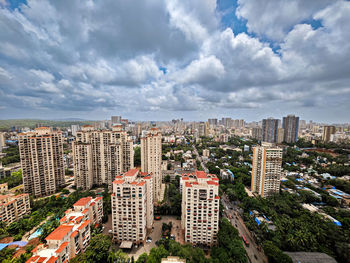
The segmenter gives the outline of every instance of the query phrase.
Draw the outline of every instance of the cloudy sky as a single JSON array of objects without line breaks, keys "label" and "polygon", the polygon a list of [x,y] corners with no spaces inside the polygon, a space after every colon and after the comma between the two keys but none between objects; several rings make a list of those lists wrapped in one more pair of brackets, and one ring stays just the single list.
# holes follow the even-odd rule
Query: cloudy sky
[{"label": "cloudy sky", "polygon": [[135,120],[165,120],[182,117],[186,120],[204,120],[208,118],[227,116],[249,120],[258,120],[269,116],[279,117],[290,113],[299,115],[301,119],[331,122],[350,122],[350,2],[343,0],[193,0],[186,1],[180,0],[79,0],[26,0],[0,0],[0,119],[17,118],[32,118],[53,119],[64,118],[105,119],[112,115],[120,115]]}]

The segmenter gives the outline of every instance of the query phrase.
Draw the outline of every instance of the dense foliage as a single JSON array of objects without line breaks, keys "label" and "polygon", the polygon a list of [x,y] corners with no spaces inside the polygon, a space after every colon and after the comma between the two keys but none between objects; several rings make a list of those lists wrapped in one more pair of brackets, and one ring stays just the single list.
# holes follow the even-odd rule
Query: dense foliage
[{"label": "dense foliage", "polygon": [[19,150],[18,146],[14,146],[12,145],[7,148],[3,149],[3,153],[7,154],[1,159],[2,164],[4,165],[8,165],[8,164],[20,162],[20,157]]},{"label": "dense foliage", "polygon": [[23,183],[22,178],[22,171],[20,168],[17,172],[13,172],[12,171],[11,176],[3,178],[0,180],[0,184],[8,182],[8,187],[9,189],[17,186]]}]

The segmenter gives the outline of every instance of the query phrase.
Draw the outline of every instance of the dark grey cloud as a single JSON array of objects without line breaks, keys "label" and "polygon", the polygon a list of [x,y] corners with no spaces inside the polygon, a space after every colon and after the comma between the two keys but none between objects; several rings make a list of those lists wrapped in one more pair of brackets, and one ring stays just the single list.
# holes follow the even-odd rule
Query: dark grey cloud
[{"label": "dark grey cloud", "polygon": [[[265,1],[263,9],[259,0],[240,0],[237,15],[247,20],[248,32],[235,35],[229,27],[222,30],[215,0],[124,1],[120,0],[96,1],[66,1],[30,0],[15,10],[9,10],[7,6],[0,2],[0,118],[21,117],[20,108],[26,117],[32,113],[39,117],[41,110],[46,117],[48,113],[90,118],[102,118],[114,112],[120,112],[136,118],[148,118],[151,111],[154,117],[174,116],[173,112],[196,118],[221,112],[227,115],[227,110],[251,112],[247,115],[254,119],[253,110],[270,111],[270,105],[287,110],[304,108],[318,116],[319,109],[331,104],[334,112],[345,108],[350,100],[350,32],[348,28],[350,21],[350,1],[300,1]],[[322,27],[314,28],[308,23],[309,19],[321,21]],[[342,120],[348,120],[348,114],[336,114]],[[277,52],[270,47],[276,44],[280,47]],[[264,37],[276,42],[264,43]],[[165,74],[160,68],[166,68]]]}]

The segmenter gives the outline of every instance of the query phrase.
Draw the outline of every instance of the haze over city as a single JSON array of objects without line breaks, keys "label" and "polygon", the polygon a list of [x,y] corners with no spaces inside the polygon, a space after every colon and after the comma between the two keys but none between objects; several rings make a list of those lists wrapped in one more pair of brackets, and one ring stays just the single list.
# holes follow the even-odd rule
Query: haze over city
[{"label": "haze over city", "polygon": [[132,1],[47,1],[0,0],[0,119],[23,118],[58,119],[63,118],[104,119],[113,114],[120,114],[136,120],[166,120],[182,117],[187,120],[204,120],[208,118],[223,116],[233,116],[252,121],[272,116],[280,118],[289,113],[297,114],[307,120],[336,123],[349,122],[350,80],[350,48],[349,44],[350,2],[341,0],[289,1],[271,0],[267,1],[243,0],[144,1],[136,3]]}]

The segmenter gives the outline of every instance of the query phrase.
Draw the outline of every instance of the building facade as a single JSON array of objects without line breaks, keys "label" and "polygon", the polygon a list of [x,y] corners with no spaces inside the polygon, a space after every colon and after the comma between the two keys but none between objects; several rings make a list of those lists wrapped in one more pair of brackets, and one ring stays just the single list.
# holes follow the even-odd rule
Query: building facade
[{"label": "building facade", "polygon": [[283,121],[284,137],[284,141],[288,143],[294,143],[296,142],[298,138],[299,122],[299,117],[297,117],[294,115],[288,115],[287,117],[283,117]]},{"label": "building facade", "polygon": [[323,129],[323,133],[322,140],[325,142],[330,142],[331,140],[331,135],[335,134],[336,132],[336,127],[334,126],[324,126]]},{"label": "building facade", "polygon": [[280,187],[280,181],[282,169],[282,149],[277,147],[273,147],[272,144],[263,144],[263,146],[253,147],[253,164],[252,171],[251,188],[252,192],[264,197],[268,196],[273,193],[279,193]]},{"label": "building facade", "polygon": [[77,132],[76,140],[73,143],[72,149],[73,151],[73,164],[75,179],[75,184],[77,188],[86,189],[90,189],[94,185],[101,185],[106,184],[111,190],[112,186],[112,182],[116,176],[134,167],[134,160],[133,143],[125,131],[123,131],[121,125],[113,126],[112,130],[95,130],[91,125],[82,126],[82,130]]},{"label": "building facade", "polygon": [[[0,221],[6,222],[4,223],[6,224],[10,224],[18,220],[30,212],[30,206],[29,195],[27,194],[13,195],[15,194],[7,194],[3,195],[0,195]],[[6,192],[6,191],[5,187],[3,193]]]},{"label": "building facade", "polygon": [[278,130],[278,119],[274,119],[271,118],[267,119],[263,119],[262,124],[262,141],[264,142],[275,143],[277,142]]},{"label": "building facade", "polygon": [[141,171],[147,173],[152,173],[153,177],[153,197],[154,203],[161,199],[161,195],[160,191],[161,187],[161,179],[162,149],[162,135],[160,131],[156,128],[151,128],[145,136],[141,138]]},{"label": "building facade", "polygon": [[258,127],[254,127],[253,129],[252,127],[252,138],[253,138],[260,141],[262,140],[262,128]]},{"label": "building facade", "polygon": [[[40,244],[32,250],[33,256],[26,261],[28,263],[34,262],[47,263],[63,263],[68,262],[77,255],[86,251],[91,237],[90,227],[94,227],[96,223],[102,223],[103,209],[102,197],[98,197],[94,199],[91,197],[81,199],[73,205],[73,209],[70,209],[65,212],[65,216],[60,221],[60,225],[46,237],[46,244]],[[94,212],[96,216],[94,220]]]},{"label": "building facade", "polygon": [[25,193],[28,193],[37,197],[53,194],[60,188],[65,185],[64,172],[63,138],[60,131],[53,131],[47,127],[35,128],[35,132],[22,133],[18,135],[18,140],[24,188]]},{"label": "building facade", "polygon": [[121,175],[116,177],[113,183],[113,192],[111,197],[112,207],[112,222],[113,238],[114,242],[120,243],[126,241],[134,244],[145,243],[147,233],[151,231],[153,224],[154,215],[153,214],[153,176],[149,174],[140,172],[136,169],[132,169]]},{"label": "building facade", "polygon": [[219,194],[219,180],[215,174],[207,174],[203,171],[196,171],[195,173],[189,174],[183,174],[180,180],[180,189],[182,193],[182,213],[181,222],[185,237],[185,241],[194,244],[199,244],[209,246],[216,244],[217,240],[217,235],[219,227],[219,203],[220,199]]}]

